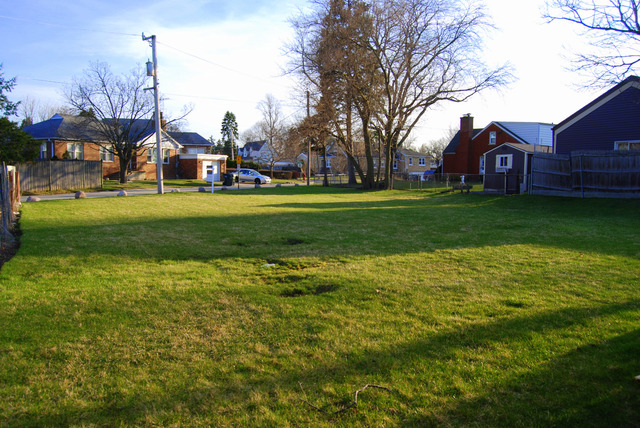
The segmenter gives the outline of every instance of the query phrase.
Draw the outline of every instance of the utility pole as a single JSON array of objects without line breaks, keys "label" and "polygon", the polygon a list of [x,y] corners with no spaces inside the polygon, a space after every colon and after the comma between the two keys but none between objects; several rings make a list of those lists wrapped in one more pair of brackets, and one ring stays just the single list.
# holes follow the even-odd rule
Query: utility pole
[{"label": "utility pole", "polygon": [[[308,135],[307,138],[307,151],[308,155],[307,164],[307,186],[310,186],[310,174],[311,168],[310,170],[311,160],[311,139]],[[307,118],[311,117],[310,116],[310,93],[308,90],[306,93],[307,104],[306,102]]]},{"label": "utility pole", "polygon": [[154,90],[155,114],[156,151],[157,189],[158,194],[164,194],[163,183],[163,159],[161,137],[161,123],[159,107],[158,73],[156,49],[156,36],[145,37],[143,32],[142,35],[142,41],[148,41],[152,49],[152,56],[153,62],[147,62],[147,76],[153,76],[153,88],[147,88]]}]

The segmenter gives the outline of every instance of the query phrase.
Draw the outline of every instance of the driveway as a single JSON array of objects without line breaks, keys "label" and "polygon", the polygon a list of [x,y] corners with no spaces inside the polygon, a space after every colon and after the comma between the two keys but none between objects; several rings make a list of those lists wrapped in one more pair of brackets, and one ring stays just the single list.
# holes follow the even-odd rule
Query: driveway
[{"label": "driveway", "polygon": [[[75,199],[75,193],[64,193],[62,194],[50,194],[36,195],[41,201],[50,200]],[[107,191],[85,192],[86,198],[111,197],[117,196],[120,191]],[[126,191],[128,196],[143,195],[157,194],[157,188],[150,188],[148,189],[132,189]],[[164,186],[164,193],[170,193],[174,190],[178,190],[180,192],[199,192],[200,187],[176,187]],[[241,183],[238,189],[251,189],[255,188],[254,183]],[[228,190],[237,190],[239,185],[235,184],[236,185],[227,187]],[[260,187],[266,188],[275,187],[275,184],[265,184]],[[222,190],[222,186],[214,186],[214,193]],[[26,202],[29,196],[21,196],[21,202]],[[211,187],[206,185],[206,193],[211,193]],[[295,184],[282,184],[282,186],[291,186]]]}]

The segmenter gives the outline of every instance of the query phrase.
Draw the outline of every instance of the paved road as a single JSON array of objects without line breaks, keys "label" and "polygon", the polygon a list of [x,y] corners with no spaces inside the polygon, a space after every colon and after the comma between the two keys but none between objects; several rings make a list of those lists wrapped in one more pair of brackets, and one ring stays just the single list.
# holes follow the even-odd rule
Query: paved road
[{"label": "paved road", "polygon": [[[41,201],[50,200],[75,199],[75,193],[62,193],[64,194],[40,195],[36,195]],[[116,197],[120,191],[107,191],[85,192],[87,198],[110,197]],[[132,189],[126,191],[128,196],[140,195],[157,194],[157,188],[150,188],[148,189]],[[164,186],[164,192],[169,193],[174,190],[178,190],[181,192],[198,192],[200,188],[198,187],[176,187]],[[255,188],[254,183],[240,183],[240,189],[251,189]],[[221,191],[223,187],[215,185],[214,192]],[[267,184],[261,186],[265,188],[275,187],[275,184]],[[21,196],[21,202],[26,202],[29,196]],[[228,187],[229,190],[234,190],[238,189],[238,185],[236,184],[232,187]],[[211,192],[211,186],[204,187],[208,192]],[[283,186],[289,186],[293,184],[283,184]]]}]

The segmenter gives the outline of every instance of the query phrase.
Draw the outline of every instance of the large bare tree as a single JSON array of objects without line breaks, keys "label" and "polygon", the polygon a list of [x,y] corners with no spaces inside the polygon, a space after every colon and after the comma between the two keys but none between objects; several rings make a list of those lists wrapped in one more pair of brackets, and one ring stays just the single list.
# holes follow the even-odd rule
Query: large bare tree
[{"label": "large bare tree", "polygon": [[438,166],[441,166],[443,158],[443,152],[459,130],[451,128],[442,137],[421,145],[418,150],[420,152],[429,155]]},{"label": "large bare tree", "polygon": [[[481,91],[502,85],[509,79],[509,72],[505,66],[493,68],[485,67],[481,57],[483,32],[491,27],[482,7],[466,1],[440,0],[375,0],[367,3],[356,0],[315,0],[315,12],[294,21],[298,37],[290,50],[294,57],[292,70],[302,76],[318,92],[316,107],[333,119],[332,132],[337,136],[346,135],[337,124],[351,124],[346,119],[351,112],[357,113],[365,158],[356,167],[365,187],[370,188],[379,185],[374,181],[380,174],[373,175],[376,142],[380,142],[384,160],[384,173],[382,177],[385,187],[392,188],[392,166],[396,151],[406,143],[412,131],[432,106],[445,101],[461,102]],[[344,144],[350,138],[336,138],[343,142],[348,156],[353,143]]]},{"label": "large bare tree", "polygon": [[[139,150],[151,144],[145,138],[153,129],[154,100],[152,94],[144,90],[148,84],[145,70],[140,66],[127,74],[117,75],[112,72],[108,64],[101,62],[91,63],[80,78],[75,78],[72,84],[65,90],[65,97],[70,105],[86,118],[83,129],[88,130],[81,137],[99,146],[105,151],[119,157],[120,182],[127,182],[127,168],[133,157]],[[177,120],[183,119],[190,111],[185,109],[183,116]]]},{"label": "large bare tree", "polygon": [[548,0],[545,17],[551,21],[564,21],[576,24],[580,28],[584,30],[583,34],[589,40],[590,52],[576,53],[574,70],[590,73],[593,79],[588,83],[604,86],[618,83],[628,75],[637,72],[640,61],[640,3],[636,0]]},{"label": "large bare tree", "polygon": [[285,143],[285,135],[286,127],[281,107],[280,101],[271,94],[267,94],[264,99],[259,102],[257,107],[262,114],[262,120],[258,123],[263,137],[267,142],[267,150],[268,159],[266,159],[269,165],[272,177],[275,163],[281,161],[287,157],[287,146]]}]

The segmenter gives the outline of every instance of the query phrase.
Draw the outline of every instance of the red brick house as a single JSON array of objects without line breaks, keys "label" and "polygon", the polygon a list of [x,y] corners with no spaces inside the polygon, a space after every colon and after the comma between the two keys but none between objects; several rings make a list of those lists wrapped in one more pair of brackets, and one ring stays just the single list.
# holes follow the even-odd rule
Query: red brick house
[{"label": "red brick house", "polygon": [[[118,157],[106,149],[107,142],[102,143],[97,127],[84,117],[56,114],[50,119],[27,127],[23,130],[41,141],[40,160],[59,159],[70,159],[102,161],[103,177],[118,179],[120,170]],[[202,171],[206,171],[208,167],[221,173],[226,160],[202,158],[210,155],[201,154],[212,144],[195,133],[167,132],[164,128],[161,132],[163,178],[202,178]],[[153,122],[140,120],[142,140],[139,142],[142,147],[135,153],[128,167],[128,178],[140,180],[155,180],[157,176],[157,156],[155,128]],[[217,168],[212,167],[213,163],[217,163]],[[184,165],[180,164],[184,155]],[[185,145],[178,142],[183,141]]]},{"label": "red brick house", "polygon": [[485,173],[484,154],[489,151],[505,143],[537,145],[552,147],[552,125],[548,124],[532,122],[492,122],[483,129],[473,128],[473,118],[470,114],[460,118],[460,130],[453,138],[443,152],[443,173],[461,175],[480,175]]}]

